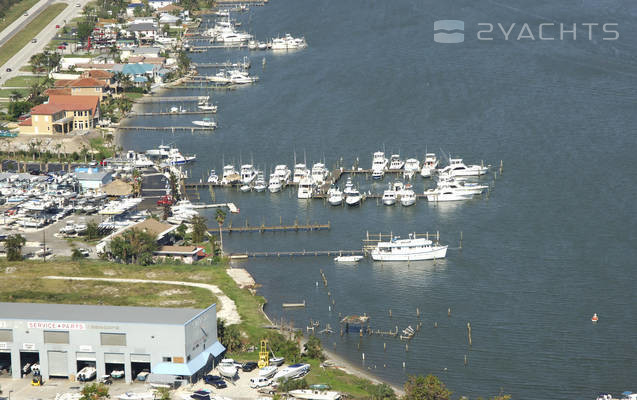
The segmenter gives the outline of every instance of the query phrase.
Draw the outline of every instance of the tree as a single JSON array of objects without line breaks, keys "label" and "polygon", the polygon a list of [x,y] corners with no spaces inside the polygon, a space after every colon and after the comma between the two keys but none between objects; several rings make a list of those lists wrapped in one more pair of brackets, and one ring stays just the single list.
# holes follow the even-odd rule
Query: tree
[{"label": "tree", "polygon": [[180,50],[178,53],[177,60],[178,68],[182,74],[186,73],[189,69],[190,67],[191,61],[189,57],[184,50]]},{"label": "tree", "polygon": [[12,90],[10,95],[9,97],[12,102],[14,102],[20,100],[22,97],[23,99],[23,95],[20,91],[13,89],[15,90]]},{"label": "tree", "polygon": [[404,386],[405,392],[404,400],[449,400],[452,392],[448,390],[443,382],[439,380],[436,376],[428,375],[426,377],[420,376],[410,376]]},{"label": "tree", "polygon": [[8,110],[8,115],[11,119],[15,121],[19,116],[29,112],[32,106],[32,103],[28,101],[14,101],[9,103]]},{"label": "tree", "polygon": [[217,318],[217,335],[219,342],[223,343],[225,335],[225,328],[226,330],[225,320],[221,318]]},{"label": "tree", "polygon": [[84,256],[80,250],[76,248],[73,248],[71,256],[72,261],[79,261],[83,260]]},{"label": "tree", "polygon": [[198,215],[193,217],[191,221],[192,225],[192,239],[193,243],[200,243],[204,241],[207,230],[206,219]]},{"label": "tree", "polygon": [[171,400],[171,396],[170,389],[165,387],[161,387],[157,389],[157,396],[159,397],[155,397],[156,399],[161,400]]},{"label": "tree", "polygon": [[113,257],[125,263],[134,263],[142,265],[147,265],[152,263],[153,259],[153,254],[158,248],[157,240],[155,236],[147,232],[135,229],[130,229],[113,239],[110,244],[110,251]]},{"label": "tree", "polygon": [[100,400],[110,398],[109,391],[108,387],[102,383],[92,383],[84,386],[81,391],[82,396],[79,400]]},{"label": "tree", "polygon": [[278,390],[283,393],[287,393],[293,390],[306,389],[309,387],[307,382],[304,377],[301,379],[285,379],[281,380]]},{"label": "tree", "polygon": [[169,178],[170,194],[173,198],[175,201],[179,201],[180,197],[178,187],[179,182],[178,181],[177,177],[171,171],[170,174]]},{"label": "tree", "polygon": [[321,342],[319,338],[313,335],[312,334],[304,346],[305,353],[308,357],[313,359],[324,360],[325,358],[323,354],[321,346]]},{"label": "tree", "polygon": [[241,347],[241,333],[236,325],[231,325],[225,327],[224,335],[222,343],[226,349],[230,352],[239,351]]},{"label": "tree", "polygon": [[187,227],[183,222],[177,227],[176,232],[180,239],[185,239],[187,230]]},{"label": "tree", "polygon": [[387,384],[383,383],[381,384],[373,385],[373,384],[368,387],[367,390],[370,394],[372,400],[396,400],[397,397],[392,387]]},{"label": "tree", "polygon": [[97,223],[93,221],[91,221],[87,223],[86,235],[88,240],[92,240],[96,239],[100,237],[100,233],[99,228]]},{"label": "tree", "polygon": [[217,209],[215,219],[219,226],[220,249],[220,253],[222,257],[223,255],[223,249],[222,230],[222,226],[225,220],[226,214],[223,210],[219,209]]},{"label": "tree", "polygon": [[7,255],[7,261],[22,261],[22,247],[26,244],[26,239],[22,235],[18,234],[14,234],[7,237],[5,244],[5,248]]}]

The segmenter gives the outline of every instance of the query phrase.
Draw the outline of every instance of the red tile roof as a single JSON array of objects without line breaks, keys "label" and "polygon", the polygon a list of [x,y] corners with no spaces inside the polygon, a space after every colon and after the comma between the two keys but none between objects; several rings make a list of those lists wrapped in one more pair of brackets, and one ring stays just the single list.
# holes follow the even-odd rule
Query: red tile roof
[{"label": "red tile roof", "polygon": [[48,103],[50,104],[44,104],[38,105],[32,108],[31,111],[31,115],[52,115],[59,112],[64,111],[64,107],[63,109],[59,104],[54,104]]},{"label": "red tile roof", "polygon": [[110,63],[101,64],[97,63],[78,63],[75,68],[92,69],[111,70],[115,65],[116,64]]},{"label": "red tile roof", "polygon": [[99,80],[92,78],[80,78],[69,83],[68,87],[79,88],[85,88],[104,87],[105,83]]},{"label": "red tile roof", "polygon": [[56,88],[61,88],[68,87],[70,83],[74,81],[75,80],[67,79],[61,79],[55,81],[54,86]]},{"label": "red tile roof", "polygon": [[32,122],[31,118],[27,118],[19,123],[19,126],[30,126],[32,125],[31,121]]},{"label": "red tile roof", "polygon": [[53,89],[49,89],[45,90],[44,94],[48,96],[53,95],[71,95],[71,89],[69,88],[54,88]]},{"label": "red tile roof", "polygon": [[113,77],[113,73],[103,70],[88,70],[90,71],[85,71],[84,75],[87,77],[98,79],[109,79]]},{"label": "red tile roof", "polygon": [[71,111],[91,110],[94,117],[95,111],[99,104],[99,96],[81,96],[59,95],[51,95],[49,98],[49,104],[56,105],[63,108],[64,110]]}]

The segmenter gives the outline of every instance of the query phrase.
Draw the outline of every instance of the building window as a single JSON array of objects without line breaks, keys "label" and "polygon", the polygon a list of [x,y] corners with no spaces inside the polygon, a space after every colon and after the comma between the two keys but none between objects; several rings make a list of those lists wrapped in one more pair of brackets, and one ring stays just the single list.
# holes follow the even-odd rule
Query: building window
[{"label": "building window", "polygon": [[126,346],[126,334],[122,333],[100,333],[100,337],[101,345]]},{"label": "building window", "polygon": [[172,357],[162,357],[162,361],[165,362],[172,362]]},{"label": "building window", "polygon": [[69,337],[69,331],[44,331],[44,343],[65,344],[70,344]]}]

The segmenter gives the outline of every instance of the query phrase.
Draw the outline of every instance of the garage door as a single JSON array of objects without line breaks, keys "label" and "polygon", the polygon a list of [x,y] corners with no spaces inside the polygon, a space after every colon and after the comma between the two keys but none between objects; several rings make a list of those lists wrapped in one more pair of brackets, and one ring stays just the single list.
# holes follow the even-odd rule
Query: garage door
[{"label": "garage door", "polygon": [[133,362],[150,363],[150,355],[146,354],[130,354],[131,362]]},{"label": "garage door", "polygon": [[125,362],[124,354],[116,353],[104,353],[104,362],[108,364],[124,364]]},{"label": "garage door", "polygon": [[78,352],[77,351],[76,356],[77,361],[96,361],[96,353],[92,352]]},{"label": "garage door", "polygon": [[68,369],[67,352],[59,351],[48,351],[47,354],[48,354],[49,374],[51,376],[64,377],[68,376]]}]

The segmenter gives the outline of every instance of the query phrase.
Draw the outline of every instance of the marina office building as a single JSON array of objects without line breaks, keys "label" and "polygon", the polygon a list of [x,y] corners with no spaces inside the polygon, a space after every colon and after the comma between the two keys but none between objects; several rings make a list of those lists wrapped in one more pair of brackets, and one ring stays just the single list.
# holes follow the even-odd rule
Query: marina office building
[{"label": "marina office building", "polygon": [[22,367],[28,363],[39,363],[42,376],[46,380],[53,377],[73,379],[78,371],[87,366],[96,367],[98,378],[113,371],[125,371],[125,382],[130,382],[142,371],[181,377],[189,381],[196,381],[209,371],[226,350],[217,340],[216,304],[204,309],[134,307],[22,303],[0,303],[0,365],[11,369],[13,378],[21,378]]}]

